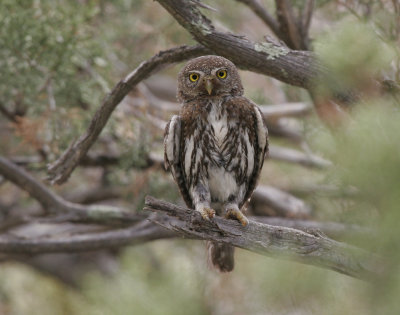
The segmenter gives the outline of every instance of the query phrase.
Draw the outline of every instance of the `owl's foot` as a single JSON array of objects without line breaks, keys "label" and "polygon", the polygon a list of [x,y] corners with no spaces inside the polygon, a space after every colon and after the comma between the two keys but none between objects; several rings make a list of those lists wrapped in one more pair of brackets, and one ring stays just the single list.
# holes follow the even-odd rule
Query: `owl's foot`
[{"label": "owl's foot", "polygon": [[225,218],[230,219],[235,219],[239,221],[242,225],[243,226],[247,226],[249,222],[249,220],[243,214],[239,209],[231,208],[230,208],[226,210],[225,214]]},{"label": "owl's foot", "polygon": [[203,219],[208,220],[214,218],[215,214],[215,210],[212,209],[208,207],[203,207],[199,210],[198,210],[203,218]]}]

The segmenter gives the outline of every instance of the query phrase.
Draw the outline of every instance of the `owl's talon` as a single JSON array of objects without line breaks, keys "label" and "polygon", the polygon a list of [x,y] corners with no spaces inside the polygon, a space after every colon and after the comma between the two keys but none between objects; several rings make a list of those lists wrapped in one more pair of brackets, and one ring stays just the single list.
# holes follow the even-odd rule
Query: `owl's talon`
[{"label": "owl's talon", "polygon": [[204,220],[209,220],[213,218],[214,218],[215,214],[215,210],[214,210],[210,208],[206,207],[204,208],[199,211]]},{"label": "owl's talon", "polygon": [[249,222],[249,221],[246,216],[244,216],[242,212],[238,209],[227,209],[225,214],[225,218],[230,219],[235,219],[239,221],[242,225],[243,226],[247,226]]}]

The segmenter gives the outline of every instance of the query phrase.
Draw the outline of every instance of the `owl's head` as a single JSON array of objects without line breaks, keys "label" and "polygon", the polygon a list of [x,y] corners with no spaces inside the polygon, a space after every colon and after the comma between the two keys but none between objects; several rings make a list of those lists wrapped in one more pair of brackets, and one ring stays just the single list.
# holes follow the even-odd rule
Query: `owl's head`
[{"label": "owl's head", "polygon": [[178,76],[178,84],[177,97],[180,102],[188,101],[200,97],[210,97],[230,95],[235,96],[239,96],[243,94],[243,88],[236,66],[229,60],[219,56],[209,55],[207,56],[203,56],[190,60],[180,72]]}]

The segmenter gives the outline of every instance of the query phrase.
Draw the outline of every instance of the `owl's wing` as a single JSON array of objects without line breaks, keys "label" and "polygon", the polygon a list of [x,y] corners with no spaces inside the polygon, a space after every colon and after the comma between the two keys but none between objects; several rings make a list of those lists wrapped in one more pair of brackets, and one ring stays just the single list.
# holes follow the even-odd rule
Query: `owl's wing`
[{"label": "owl's wing", "polygon": [[181,194],[186,204],[189,208],[193,208],[193,204],[188,190],[183,172],[181,160],[181,119],[179,115],[174,115],[171,119],[166,126],[164,136],[164,159],[165,167],[168,171],[169,167],[173,176],[177,184]]},{"label": "owl's wing", "polygon": [[240,207],[250,198],[257,184],[263,164],[265,157],[268,152],[268,130],[259,107],[248,99],[245,99],[248,103],[252,118],[253,122],[253,126],[248,126],[248,133],[253,132],[255,136],[255,140],[253,144],[254,152],[254,166],[253,171],[249,178],[247,182],[247,188],[243,202]]}]

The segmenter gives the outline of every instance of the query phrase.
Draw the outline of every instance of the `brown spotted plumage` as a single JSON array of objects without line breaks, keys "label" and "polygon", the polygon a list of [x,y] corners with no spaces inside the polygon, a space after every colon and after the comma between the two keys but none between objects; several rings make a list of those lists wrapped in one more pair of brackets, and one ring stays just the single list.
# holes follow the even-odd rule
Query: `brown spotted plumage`
[{"label": "brown spotted plumage", "polygon": [[[173,116],[166,127],[164,140],[165,150],[165,165],[170,168],[182,196],[188,207],[200,212],[203,218],[208,220],[213,218],[215,214],[238,220],[245,227],[248,221],[241,211],[245,203],[250,197],[257,183],[264,159],[268,149],[268,132],[259,108],[250,100],[242,96],[243,89],[237,69],[229,60],[218,56],[203,56],[189,61],[179,74],[177,98],[183,104],[179,115]],[[211,264],[221,271],[231,271],[234,265],[233,249],[230,245],[210,242],[208,245]]]}]

